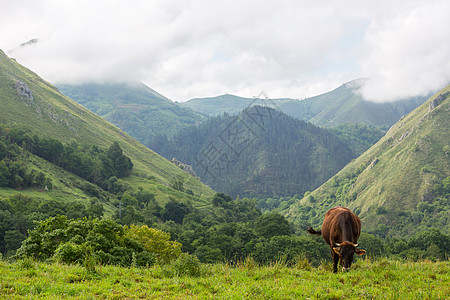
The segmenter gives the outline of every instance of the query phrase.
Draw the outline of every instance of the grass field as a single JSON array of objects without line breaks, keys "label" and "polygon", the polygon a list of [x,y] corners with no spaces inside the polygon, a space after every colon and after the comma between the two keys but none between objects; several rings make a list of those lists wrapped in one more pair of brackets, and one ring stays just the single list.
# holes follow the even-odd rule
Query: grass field
[{"label": "grass field", "polygon": [[366,260],[357,260],[350,272],[334,274],[330,271],[331,262],[312,269],[307,262],[300,260],[296,266],[288,267],[282,263],[261,267],[254,264],[251,259],[235,266],[221,264],[200,266],[200,276],[179,276],[173,266],[156,266],[149,268],[123,268],[111,266],[96,267],[94,271],[89,271],[83,266],[69,266],[55,263],[49,264],[25,260],[12,263],[0,261],[0,298],[5,299],[159,299],[448,299],[450,292],[450,262],[435,262],[425,261],[419,262],[397,261],[384,259],[374,261]]}]

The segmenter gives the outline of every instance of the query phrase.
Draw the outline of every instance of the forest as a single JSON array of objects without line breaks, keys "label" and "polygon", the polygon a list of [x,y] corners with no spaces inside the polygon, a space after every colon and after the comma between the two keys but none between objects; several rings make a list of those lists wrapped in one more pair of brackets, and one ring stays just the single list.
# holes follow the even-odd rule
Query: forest
[{"label": "forest", "polygon": [[[27,167],[22,158],[32,154],[36,155],[59,167],[80,177],[106,190],[113,192],[115,188],[114,184],[119,178],[128,176],[131,172],[133,165],[130,159],[124,155],[118,143],[114,142],[107,150],[103,150],[94,145],[79,145],[73,141],[68,144],[64,144],[57,140],[52,138],[44,138],[40,137],[28,130],[15,127],[10,128],[0,123],[0,186],[5,186],[20,189],[31,187],[44,188],[51,189],[51,180],[42,173]],[[85,188],[93,190],[89,186]],[[94,190],[90,193],[96,193]]]},{"label": "forest", "polygon": [[306,191],[315,189],[345,166],[353,157],[352,149],[336,135],[327,130],[289,116],[279,111],[266,107],[254,106],[246,109],[238,116],[224,115],[209,119],[201,124],[184,129],[170,139],[162,135],[157,136],[151,144],[152,149],[168,159],[175,158],[184,163],[192,165],[197,175],[204,182],[216,190],[233,196],[266,198],[302,194]]},{"label": "forest", "polygon": [[[282,259],[291,264],[301,256],[315,266],[330,258],[329,248],[321,238],[306,235],[304,228],[300,228],[287,221],[285,217],[275,212],[261,213],[253,199],[234,199],[224,194],[216,194],[213,199],[213,208],[206,212],[175,201],[168,202],[163,209],[153,203],[153,209],[147,208],[139,212],[137,198],[127,192],[122,199],[127,198],[135,201],[124,202],[124,210],[111,218],[104,218],[103,205],[93,200],[88,207],[80,203],[43,202],[18,194],[12,197],[0,199],[0,213],[2,221],[0,225],[0,241],[1,251],[5,257],[15,258],[30,256],[39,259],[46,259],[58,256],[57,247],[70,247],[64,250],[79,252],[74,258],[81,261],[85,255],[87,245],[93,242],[76,236],[87,237],[79,230],[88,230],[97,226],[107,226],[109,230],[121,232],[134,228],[152,228],[166,234],[166,240],[180,243],[180,251],[196,256],[201,262],[209,263],[224,262],[237,262],[251,256],[258,264],[269,264]],[[359,242],[369,257],[390,257],[416,260],[420,259],[445,260],[450,253],[450,237],[436,228],[418,231],[409,238],[386,237],[378,233],[362,233]],[[127,258],[126,262],[122,261],[120,265],[131,265],[133,253],[137,251],[133,243],[121,241],[122,252],[112,249],[116,246],[110,239],[108,243],[95,246],[92,253],[98,263],[115,263],[118,258],[110,257],[116,255]],[[36,245],[51,245],[51,249],[37,251]],[[102,254],[96,253],[100,248],[105,253],[109,253],[108,258],[102,258]],[[150,201],[147,205],[140,202],[141,206],[151,206]],[[100,239],[101,232],[94,234]],[[53,236],[54,241],[45,240]],[[37,255],[43,251],[45,256]]]}]

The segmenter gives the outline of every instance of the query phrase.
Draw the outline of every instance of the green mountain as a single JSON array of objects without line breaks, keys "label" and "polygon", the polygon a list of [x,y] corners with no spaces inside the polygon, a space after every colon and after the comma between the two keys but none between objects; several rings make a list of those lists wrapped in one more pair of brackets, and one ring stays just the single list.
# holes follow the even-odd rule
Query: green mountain
[{"label": "green mountain", "polygon": [[279,109],[289,115],[305,121],[311,122],[316,125],[324,127],[333,127],[347,122],[357,124],[363,123],[375,126],[388,127],[394,124],[401,117],[414,109],[425,101],[426,97],[419,97],[407,99],[390,103],[376,103],[367,101],[357,92],[364,80],[354,80],[341,86],[334,90],[324,94],[302,100],[285,98],[277,99],[258,99],[244,98],[228,94],[215,97],[205,98],[196,98],[181,104],[191,108],[195,111],[213,116],[221,114],[225,112],[232,114],[238,113],[246,107],[263,102]]},{"label": "green mountain", "polygon": [[382,139],[359,157],[351,162],[337,174],[320,187],[311,193],[307,193],[304,198],[291,206],[285,213],[289,218],[304,227],[310,224],[320,226],[324,213],[330,208],[336,205],[346,206],[358,213],[362,220],[364,230],[373,232],[381,236],[407,236],[419,230],[434,226],[447,233],[450,232],[449,218],[450,206],[450,98],[450,85],[433,96],[426,102],[393,125]]},{"label": "green mountain", "polygon": [[217,191],[222,192],[235,196],[256,196],[260,197],[291,196],[316,188],[337,172],[352,159],[352,152],[347,145],[331,132],[306,122],[294,118],[268,107],[252,106],[236,116],[224,115],[209,119],[200,125],[188,128],[175,135],[173,139],[162,139],[158,141],[155,151],[168,158],[174,158],[192,166],[198,176],[206,183]]},{"label": "green mountain", "polygon": [[[33,135],[57,145],[61,143],[66,146],[75,145],[71,151],[77,153],[82,149],[91,149],[99,155],[106,152],[113,143],[117,142],[124,154],[131,159],[133,166],[131,175],[120,179],[131,190],[137,191],[138,187],[142,187],[144,191],[152,193],[160,204],[167,203],[171,198],[183,201],[192,201],[195,206],[202,206],[210,204],[209,199],[214,193],[211,189],[170,162],[138,142],[123,131],[112,125],[102,118],[62,94],[53,86],[0,51],[0,104],[1,110],[0,119],[6,135],[10,132],[32,132],[25,134],[32,140]],[[34,169],[52,180],[53,188],[47,192],[34,189],[28,189],[19,191],[26,195],[46,199],[74,200],[76,199],[88,202],[92,197],[83,187],[88,186],[88,182],[80,177],[35,155],[21,152],[18,148],[18,154],[29,170]],[[102,198],[111,213],[116,209],[113,205],[114,195],[109,194]],[[18,192],[11,188],[0,188],[0,196],[9,196]],[[193,196],[173,188],[174,181],[180,183],[184,186],[184,190],[189,190]],[[22,141],[20,147],[27,149],[26,145]],[[11,142],[11,138],[7,138],[6,142]],[[85,155],[94,153],[90,150]]]},{"label": "green mountain", "polygon": [[206,117],[186,107],[182,107],[141,83],[126,84],[124,83],[90,83],[86,84],[61,84],[56,87],[64,94],[123,130],[147,146],[154,136],[160,134],[171,136],[183,128],[203,121]]}]

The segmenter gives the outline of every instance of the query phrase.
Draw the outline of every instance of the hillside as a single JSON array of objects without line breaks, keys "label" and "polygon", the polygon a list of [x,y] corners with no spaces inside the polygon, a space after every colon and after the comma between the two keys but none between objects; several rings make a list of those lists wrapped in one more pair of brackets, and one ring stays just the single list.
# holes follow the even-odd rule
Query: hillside
[{"label": "hillside", "polygon": [[[296,118],[307,121],[319,126],[328,127],[333,127],[346,122],[357,124],[363,123],[370,125],[381,127],[388,127],[394,124],[402,116],[407,114],[425,101],[426,97],[418,97],[390,103],[376,103],[365,101],[361,95],[357,92],[364,80],[354,80],[343,85],[330,92],[320,95],[302,100],[284,98],[280,99],[265,99],[264,101],[276,107],[287,114]],[[205,98],[198,98],[190,100],[181,104],[191,108],[195,111],[213,116],[221,114],[225,112],[232,114],[238,113],[246,107],[254,103],[258,104],[255,99],[245,98],[227,94],[221,96]]]},{"label": "hillside", "polygon": [[450,86],[447,86],[422,105],[403,118],[390,128],[386,135],[367,151],[350,163],[336,175],[312,193],[308,194],[285,211],[288,218],[303,226],[312,223],[319,226],[326,210],[336,205],[347,206],[357,212],[362,219],[364,229],[384,237],[397,235],[406,236],[420,229],[426,229],[431,226],[437,227],[447,233],[449,232],[450,154],[449,142],[450,138]]},{"label": "hillside", "polygon": [[175,158],[182,162],[193,166],[195,172],[202,180],[219,192],[223,192],[235,196],[256,196],[260,197],[289,196],[301,194],[318,186],[336,173],[352,159],[352,151],[338,137],[327,130],[319,128],[309,123],[298,120],[283,113],[267,107],[254,106],[245,110],[237,116],[221,116],[212,118],[198,126],[187,128],[171,139],[161,139],[154,150],[168,158]]},{"label": "hillside", "polygon": [[[106,150],[115,142],[119,144],[125,155],[129,157],[133,164],[132,174],[122,179],[135,190],[140,186],[145,190],[155,195],[156,200],[161,204],[168,202],[170,197],[184,201],[194,200],[195,205],[203,206],[209,202],[209,197],[213,195],[213,191],[203,184],[151,150],[147,148],[119,129],[74,101],[61,94],[56,88],[0,51],[0,104],[1,109],[0,123],[12,128],[22,128],[30,131],[41,138],[51,138],[66,144],[74,142],[80,145],[93,146]],[[84,180],[38,158],[31,156],[29,164],[42,171],[56,181],[64,182],[64,184],[56,184],[52,190],[45,193],[28,190],[21,191],[22,193],[45,198],[72,199],[84,198],[88,199],[92,197],[79,189],[72,178],[77,178],[78,182]],[[169,188],[176,181],[181,181],[186,188],[193,191],[194,196]],[[7,188],[1,188],[0,196],[9,195],[18,192]]]},{"label": "hillside", "polygon": [[167,136],[172,136],[181,129],[199,123],[207,117],[201,115],[186,107],[182,107],[141,83],[128,84],[122,83],[91,83],[87,84],[61,84],[56,87],[64,94],[95,113],[101,116],[147,146],[149,146],[149,142],[156,134],[163,134]]}]

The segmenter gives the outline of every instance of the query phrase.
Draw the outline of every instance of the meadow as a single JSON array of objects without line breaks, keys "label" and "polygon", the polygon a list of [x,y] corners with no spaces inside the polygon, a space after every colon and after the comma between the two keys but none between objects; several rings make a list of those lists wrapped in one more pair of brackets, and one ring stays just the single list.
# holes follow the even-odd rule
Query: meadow
[{"label": "meadow", "polygon": [[333,274],[331,270],[331,263],[326,262],[317,267],[311,267],[305,259],[298,260],[296,264],[288,266],[281,261],[268,266],[258,266],[251,258],[235,265],[221,264],[181,264],[158,265],[148,268],[105,266],[85,265],[70,265],[36,262],[30,259],[13,262],[0,261],[0,298],[5,299],[448,299],[450,292],[450,261],[437,262],[425,261],[416,262],[385,259],[372,260],[368,259],[355,261],[350,272]]}]

